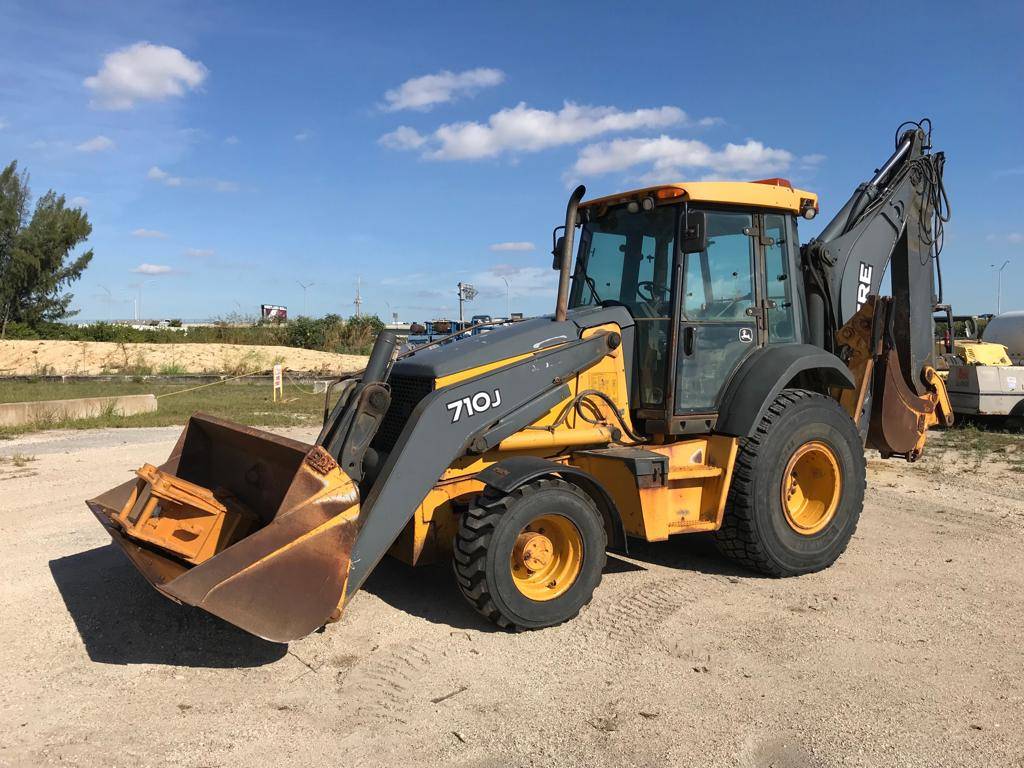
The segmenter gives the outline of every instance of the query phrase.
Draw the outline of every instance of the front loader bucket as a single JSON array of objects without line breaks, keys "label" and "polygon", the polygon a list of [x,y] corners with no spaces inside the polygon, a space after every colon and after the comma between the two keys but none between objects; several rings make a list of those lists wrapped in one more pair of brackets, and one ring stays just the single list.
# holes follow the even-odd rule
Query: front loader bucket
[{"label": "front loader bucket", "polygon": [[147,580],[160,592],[178,602],[197,606],[264,639],[285,642],[300,638],[340,616],[345,599],[351,552],[358,531],[359,489],[324,449],[199,413],[191,418],[167,461],[159,467],[144,466],[135,478],[88,501],[90,509]]}]

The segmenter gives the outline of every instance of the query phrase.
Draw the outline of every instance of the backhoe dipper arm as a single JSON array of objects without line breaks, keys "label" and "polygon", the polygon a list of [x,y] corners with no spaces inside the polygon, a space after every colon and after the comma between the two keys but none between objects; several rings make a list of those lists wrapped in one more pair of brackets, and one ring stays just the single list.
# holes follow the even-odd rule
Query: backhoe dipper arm
[{"label": "backhoe dipper arm", "polygon": [[[835,338],[838,331],[848,339],[853,327],[845,328],[861,310],[857,324],[870,323],[871,353],[881,364],[872,381],[865,381],[865,413],[850,413],[864,427],[874,397],[876,409],[886,399],[891,414],[895,398],[911,404],[909,414],[917,410],[919,398],[932,398],[937,395],[931,371],[934,353],[933,311],[942,298],[938,257],[942,247],[942,226],[948,219],[948,204],[942,184],[944,154],[930,152],[930,121],[923,120],[899,135],[895,151],[867,182],[861,184],[819,236],[803,247],[803,263],[807,274],[809,319],[815,343],[840,355],[844,341]],[[892,299],[868,300],[878,296],[886,268],[891,268]],[[920,433],[914,442],[919,453],[926,424],[919,418],[913,429],[908,422],[905,431]],[[909,455],[914,451],[885,444],[882,451]],[[887,354],[889,350],[896,351],[890,363]],[[903,382],[890,384],[886,393],[886,380]]]}]

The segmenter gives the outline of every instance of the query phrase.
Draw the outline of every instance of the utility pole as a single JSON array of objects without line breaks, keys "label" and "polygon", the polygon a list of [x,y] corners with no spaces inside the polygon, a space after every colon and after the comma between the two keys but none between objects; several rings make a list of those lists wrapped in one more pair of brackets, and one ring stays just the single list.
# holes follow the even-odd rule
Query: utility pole
[{"label": "utility pole", "polygon": [[357,275],[356,284],[356,290],[354,302],[355,310],[355,317],[357,318],[361,317],[361,310],[362,300],[360,290],[361,280],[361,276]]},{"label": "utility pole", "polygon": [[508,280],[503,276],[501,278],[506,286],[506,319],[510,319],[511,315],[510,306],[510,285]]},{"label": "utility pole", "polygon": [[[1011,261],[1007,260],[997,270],[997,308],[996,315],[1001,314],[1001,284],[1002,272]],[[996,269],[995,264],[990,265],[992,269]]]},{"label": "utility pole", "polygon": [[303,316],[307,316],[307,288],[312,287],[316,284],[312,282],[307,284],[300,281],[295,281],[303,288],[303,310],[302,312]]}]

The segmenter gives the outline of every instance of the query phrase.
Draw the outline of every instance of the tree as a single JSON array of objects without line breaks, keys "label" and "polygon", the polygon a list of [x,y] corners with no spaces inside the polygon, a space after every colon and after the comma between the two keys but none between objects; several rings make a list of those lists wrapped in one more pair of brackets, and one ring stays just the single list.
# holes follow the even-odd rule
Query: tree
[{"label": "tree", "polygon": [[29,213],[31,196],[27,173],[18,173],[17,162],[13,161],[0,172],[0,338],[5,337],[8,322],[21,322],[33,327],[45,322],[52,322],[77,314],[68,308],[74,296],[63,290],[80,277],[94,255],[91,250],[72,258],[72,251],[89,237],[92,228],[87,215],[79,208],[66,208],[64,197],[51,190],[39,198],[30,218]]}]

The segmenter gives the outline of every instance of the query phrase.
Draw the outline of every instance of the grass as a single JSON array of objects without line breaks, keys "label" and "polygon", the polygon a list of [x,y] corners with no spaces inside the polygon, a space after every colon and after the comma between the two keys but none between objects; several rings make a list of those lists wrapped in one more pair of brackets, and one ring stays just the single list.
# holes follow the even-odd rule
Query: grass
[{"label": "grass", "polygon": [[18,453],[7,456],[0,456],[0,465],[10,464],[17,468],[22,468],[31,462],[36,461],[36,457]]},{"label": "grass", "polygon": [[[965,464],[967,469],[976,469],[987,463],[999,462],[1007,464],[1011,471],[1024,473],[1024,435],[1018,430],[1006,430],[1002,425],[974,420],[961,420],[951,428],[940,431],[929,438],[924,458],[932,457],[941,459],[953,451]],[[931,468],[936,471],[944,471],[940,463]]]},{"label": "grass", "polygon": [[158,374],[164,376],[178,376],[187,374],[187,371],[184,366],[176,362],[172,362],[161,366],[158,370]]},{"label": "grass", "polygon": [[197,410],[250,425],[274,427],[279,426],[320,425],[324,396],[308,394],[285,382],[285,402],[272,403],[272,386],[268,383],[247,383],[219,384],[177,394],[189,385],[143,382],[48,382],[0,381],[0,402],[14,402],[152,393],[158,396],[159,407],[156,412],[123,417],[110,411],[95,418],[76,420],[56,420],[13,427],[0,427],[0,438],[47,429],[84,429],[108,427],[145,427],[181,425]]}]

